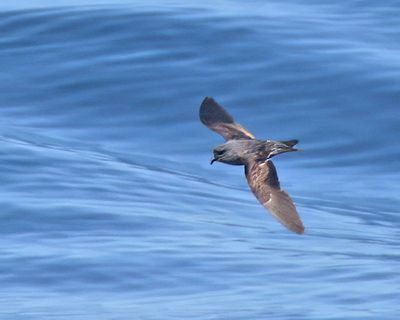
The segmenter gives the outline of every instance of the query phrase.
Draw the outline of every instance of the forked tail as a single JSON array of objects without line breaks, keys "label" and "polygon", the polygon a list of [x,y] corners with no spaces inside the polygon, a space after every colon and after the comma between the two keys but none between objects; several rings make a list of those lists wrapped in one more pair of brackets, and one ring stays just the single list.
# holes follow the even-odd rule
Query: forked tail
[{"label": "forked tail", "polygon": [[299,141],[295,139],[292,140],[282,141],[280,141],[280,142],[288,146],[288,147],[292,147],[296,145]]},{"label": "forked tail", "polygon": [[292,147],[298,143],[298,140],[290,140],[288,141],[280,141],[275,143],[271,148],[271,150],[268,158],[270,158],[274,156],[282,153],[289,152],[300,151],[301,149],[294,148]]}]

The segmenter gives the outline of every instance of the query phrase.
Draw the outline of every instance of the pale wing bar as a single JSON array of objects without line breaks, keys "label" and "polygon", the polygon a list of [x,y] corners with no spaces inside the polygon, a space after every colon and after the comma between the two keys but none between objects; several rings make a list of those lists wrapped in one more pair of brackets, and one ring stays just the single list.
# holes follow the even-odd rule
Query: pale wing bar
[{"label": "pale wing bar", "polygon": [[206,97],[203,101],[200,107],[200,119],[202,123],[212,130],[223,136],[225,140],[240,139],[255,139],[254,135],[248,131],[239,124],[235,122],[233,118],[229,113],[225,111],[223,107],[217,103],[214,99],[210,97]]}]

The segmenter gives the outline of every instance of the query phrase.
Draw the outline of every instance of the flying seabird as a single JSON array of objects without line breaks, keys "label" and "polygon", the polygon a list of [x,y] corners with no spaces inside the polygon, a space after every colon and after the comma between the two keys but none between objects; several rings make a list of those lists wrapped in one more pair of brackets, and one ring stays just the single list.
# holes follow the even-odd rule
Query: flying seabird
[{"label": "flying seabird", "polygon": [[199,113],[201,122],[210,129],[223,136],[226,142],[214,148],[213,152],[214,156],[210,164],[216,161],[234,165],[244,165],[246,178],[251,190],[262,205],[282,224],[289,229],[299,234],[304,234],[304,227],[293,202],[288,193],[281,189],[276,169],[270,158],[278,154],[286,152],[299,151],[294,147],[298,142],[298,140],[281,141],[265,140],[257,140],[254,135],[239,124],[235,122],[232,116],[220,105],[212,97],[206,97],[201,104]]}]

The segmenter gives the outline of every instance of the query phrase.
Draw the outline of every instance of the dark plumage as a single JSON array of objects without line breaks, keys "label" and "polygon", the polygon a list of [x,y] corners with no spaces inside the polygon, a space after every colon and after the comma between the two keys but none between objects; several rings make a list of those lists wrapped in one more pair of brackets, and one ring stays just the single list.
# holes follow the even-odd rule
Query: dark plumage
[{"label": "dark plumage", "polygon": [[280,153],[298,151],[294,147],[298,142],[298,140],[281,141],[263,140],[258,140],[248,131],[239,124],[212,98],[206,97],[200,107],[200,119],[202,123],[225,138],[226,143],[219,145],[213,150],[214,158],[211,163],[216,161],[236,165],[244,165],[246,178],[252,191],[263,206],[270,211],[273,216],[285,226],[289,229],[299,234],[304,233],[304,227],[293,202],[287,193],[281,189],[276,170],[274,165],[270,158]]}]

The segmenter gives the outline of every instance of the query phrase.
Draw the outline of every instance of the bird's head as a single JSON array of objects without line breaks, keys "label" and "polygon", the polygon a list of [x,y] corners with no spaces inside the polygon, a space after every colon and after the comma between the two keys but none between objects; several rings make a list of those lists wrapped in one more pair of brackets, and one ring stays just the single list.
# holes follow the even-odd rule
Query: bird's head
[{"label": "bird's head", "polygon": [[210,161],[212,165],[215,161],[220,162],[231,164],[242,164],[236,153],[235,153],[233,148],[228,143],[226,144],[222,144],[216,147],[213,151],[214,158]]}]

